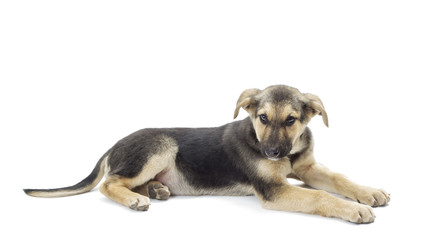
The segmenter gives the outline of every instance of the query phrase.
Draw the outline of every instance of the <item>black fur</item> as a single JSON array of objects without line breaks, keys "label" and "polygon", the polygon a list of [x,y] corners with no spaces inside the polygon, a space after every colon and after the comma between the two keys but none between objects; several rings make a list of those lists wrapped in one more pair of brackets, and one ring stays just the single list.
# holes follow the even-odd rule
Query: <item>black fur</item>
[{"label": "black fur", "polygon": [[117,175],[128,178],[132,178],[138,175],[150,156],[162,152],[167,147],[163,141],[163,134],[169,130],[163,129],[143,129],[128,136],[121,140],[110,149],[108,153],[110,153],[109,160],[109,165],[111,169],[110,174]]},{"label": "black fur", "polygon": [[[167,137],[174,140],[178,147],[178,151],[175,160],[177,169],[185,179],[189,185],[196,189],[215,189],[229,187],[236,185],[250,185],[266,200],[271,200],[280,184],[258,175],[257,168],[259,161],[266,158],[264,149],[271,148],[281,148],[280,157],[288,156],[292,164],[300,157],[301,152],[289,154],[292,148],[292,144],[288,138],[279,135],[280,129],[287,119],[275,119],[270,125],[273,129],[267,142],[263,147],[258,140],[250,117],[243,120],[234,122],[215,128],[183,128],[161,129],[144,129],[136,132],[124,138],[115,144],[102,158],[89,176],[74,186],[58,189],[38,190],[24,189],[27,194],[33,191],[46,191],[73,190],[85,187],[94,182],[100,170],[103,159],[108,156],[107,166],[110,168],[109,175],[114,175],[125,178],[133,178],[140,174],[145,165],[152,155],[162,153],[172,147],[170,142],[166,142]],[[269,101],[279,106],[289,104],[297,111],[302,115],[297,119],[303,123],[306,119],[307,107],[300,101],[286,87],[278,86],[262,101]],[[308,127],[301,137],[307,147],[301,150],[306,151],[312,146],[311,133]],[[261,99],[253,104],[263,104]]]},{"label": "black fur", "polygon": [[179,151],[176,157],[176,166],[190,184],[195,187],[216,188],[229,186],[235,183],[248,183],[249,179],[240,168],[236,166],[235,162],[232,158],[236,157],[231,145],[227,146],[223,140],[226,129],[230,124],[224,126],[215,128],[183,128],[161,129],[143,129],[132,134],[119,141],[110,151],[109,165],[111,169],[110,174],[114,174],[122,177],[131,178],[136,176],[141,170],[146,163],[148,158],[152,155],[163,150],[162,139],[167,136],[173,138],[179,144]]},{"label": "black fur", "polygon": [[228,125],[217,128],[195,129],[188,129],[180,134],[173,136],[179,142],[179,152],[176,159],[176,165],[186,178],[189,183],[195,187],[212,188],[225,187],[230,186],[236,183],[248,183],[249,180],[245,173],[234,164],[233,156],[229,150],[230,146],[225,145],[223,141],[223,136]]},{"label": "black fur", "polygon": [[97,162],[97,163],[95,167],[91,173],[84,179],[80,182],[72,186],[60,188],[48,189],[22,189],[25,193],[30,195],[33,192],[50,192],[67,191],[80,189],[90,185],[94,182],[95,178],[96,179],[101,167],[102,162],[105,157],[107,153]]},{"label": "black fur", "polygon": [[162,139],[167,136],[173,138],[178,143],[179,149],[176,158],[176,166],[190,185],[197,189],[202,188],[211,189],[227,187],[236,184],[252,185],[259,194],[266,200],[271,199],[278,184],[264,180],[256,175],[255,171],[258,160],[264,158],[260,150],[261,148],[249,117],[217,128],[190,128],[156,129],[145,129],[138,131],[119,141],[108,153],[110,153],[109,164],[111,169],[110,174],[115,174],[122,177],[131,178],[138,174],[146,163],[150,155],[160,152],[164,149]]}]

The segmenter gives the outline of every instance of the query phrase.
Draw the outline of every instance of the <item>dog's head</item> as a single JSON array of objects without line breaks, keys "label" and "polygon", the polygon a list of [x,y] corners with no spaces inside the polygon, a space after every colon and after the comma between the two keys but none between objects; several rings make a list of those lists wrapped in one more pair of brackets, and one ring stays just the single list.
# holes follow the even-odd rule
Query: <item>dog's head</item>
[{"label": "dog's head", "polygon": [[248,112],[252,121],[257,137],[261,147],[261,153],[267,158],[273,160],[278,160],[288,155],[296,142],[303,133],[309,121],[316,115],[321,115],[326,126],[328,127],[328,117],[320,98],[312,94],[304,94],[295,88],[282,85],[275,85],[262,90],[256,89],[249,89],[244,91],[238,99],[234,115],[235,119],[238,115],[240,108],[242,108]]}]

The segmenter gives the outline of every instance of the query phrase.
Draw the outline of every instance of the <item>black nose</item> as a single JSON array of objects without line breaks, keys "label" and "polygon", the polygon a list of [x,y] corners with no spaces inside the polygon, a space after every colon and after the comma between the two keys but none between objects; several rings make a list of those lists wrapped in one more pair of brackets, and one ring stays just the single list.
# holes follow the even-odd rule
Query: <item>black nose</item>
[{"label": "black nose", "polygon": [[277,148],[269,148],[265,150],[265,153],[267,157],[271,158],[278,157],[280,153],[279,149]]}]

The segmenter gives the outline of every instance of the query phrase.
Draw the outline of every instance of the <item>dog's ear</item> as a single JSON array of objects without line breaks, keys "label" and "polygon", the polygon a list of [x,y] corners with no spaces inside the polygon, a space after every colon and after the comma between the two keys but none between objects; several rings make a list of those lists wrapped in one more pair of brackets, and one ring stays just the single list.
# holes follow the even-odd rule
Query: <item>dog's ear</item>
[{"label": "dog's ear", "polygon": [[328,127],[329,127],[328,116],[325,109],[323,104],[320,98],[317,96],[313,94],[306,93],[305,95],[304,93],[305,98],[304,103],[305,101],[305,106],[309,108],[312,112],[312,117],[316,115],[321,115],[323,119],[324,124]]},{"label": "dog's ear", "polygon": [[257,89],[247,89],[249,90],[245,90],[240,96],[237,102],[235,111],[234,112],[234,119],[238,116],[240,108],[242,108],[247,111],[251,110],[253,106],[255,106],[257,102],[255,96],[262,92],[261,90]]}]

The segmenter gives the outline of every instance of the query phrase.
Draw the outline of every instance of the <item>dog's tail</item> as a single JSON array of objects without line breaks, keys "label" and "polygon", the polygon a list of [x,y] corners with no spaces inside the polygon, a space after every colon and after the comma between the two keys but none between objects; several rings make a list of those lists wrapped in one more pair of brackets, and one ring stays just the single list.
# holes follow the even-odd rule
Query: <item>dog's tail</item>
[{"label": "dog's tail", "polygon": [[105,167],[107,163],[108,157],[108,153],[106,153],[97,163],[95,167],[91,173],[84,179],[80,182],[72,186],[62,188],[48,189],[23,189],[26,194],[35,197],[43,197],[47,198],[71,196],[88,192],[94,188],[100,182],[104,175]]}]

